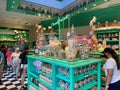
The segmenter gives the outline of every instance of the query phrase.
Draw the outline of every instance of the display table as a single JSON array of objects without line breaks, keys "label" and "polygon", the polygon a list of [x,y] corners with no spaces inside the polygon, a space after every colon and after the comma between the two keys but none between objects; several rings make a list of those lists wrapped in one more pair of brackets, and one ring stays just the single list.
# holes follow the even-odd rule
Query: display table
[{"label": "display table", "polygon": [[90,89],[94,86],[97,86],[97,90],[101,90],[101,77],[100,79],[101,73],[101,61],[100,59],[90,58],[86,60],[77,60],[74,62],[69,62],[65,60],[61,60],[53,58],[49,58],[41,56],[29,55],[27,56],[28,60],[28,90],[86,90]]}]

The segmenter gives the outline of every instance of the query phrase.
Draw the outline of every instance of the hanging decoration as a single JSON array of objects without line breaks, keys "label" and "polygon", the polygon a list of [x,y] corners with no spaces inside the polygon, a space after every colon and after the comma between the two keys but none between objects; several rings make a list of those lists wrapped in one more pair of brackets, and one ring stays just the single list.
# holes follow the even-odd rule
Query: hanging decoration
[{"label": "hanging decoration", "polygon": [[44,37],[42,27],[41,25],[36,24],[36,29],[37,27],[36,32],[36,37],[37,35],[36,40],[36,46],[37,48],[41,49],[44,43]]},{"label": "hanging decoration", "polygon": [[95,32],[96,28],[94,24],[96,22],[97,18],[94,16],[90,22],[89,24],[90,28],[90,34],[89,32],[90,38],[88,41],[88,45],[90,48],[90,50],[93,50],[93,48],[95,52],[96,49],[95,49],[98,43],[98,42],[95,36]]}]

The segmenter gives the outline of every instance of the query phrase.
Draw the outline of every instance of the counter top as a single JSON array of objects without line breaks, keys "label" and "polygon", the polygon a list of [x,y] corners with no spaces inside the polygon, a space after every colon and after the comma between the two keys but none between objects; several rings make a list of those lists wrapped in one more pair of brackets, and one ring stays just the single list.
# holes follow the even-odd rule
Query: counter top
[{"label": "counter top", "polygon": [[97,58],[89,58],[85,60],[76,59],[76,61],[72,62],[70,62],[66,60],[59,60],[61,59],[47,57],[34,55],[29,55],[27,56],[29,61],[29,58],[31,58],[30,61],[31,59],[38,60],[49,63],[58,65],[59,66],[67,67],[72,68],[76,68],[80,66],[86,66],[87,65],[96,63],[101,62],[101,60]]}]

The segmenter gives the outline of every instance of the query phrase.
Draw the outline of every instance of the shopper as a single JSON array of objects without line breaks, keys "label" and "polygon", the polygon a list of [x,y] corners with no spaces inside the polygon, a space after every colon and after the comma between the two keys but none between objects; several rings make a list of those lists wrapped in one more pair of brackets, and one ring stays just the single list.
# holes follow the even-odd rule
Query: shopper
[{"label": "shopper", "polygon": [[22,84],[21,89],[24,89],[24,85],[25,79],[27,68],[27,57],[26,57],[28,53],[28,48],[25,48],[22,52],[19,57],[21,60],[21,71],[22,69],[21,73],[22,71],[21,84]]},{"label": "shopper", "polygon": [[107,59],[104,65],[103,66],[104,72],[105,70],[106,78],[106,85],[105,90],[120,90],[120,85],[119,72],[118,74],[119,71],[118,70],[120,69],[120,65],[119,58],[115,51],[111,48],[105,48],[104,51],[104,53],[107,57]]},{"label": "shopper", "polygon": [[21,53],[20,54],[19,48],[15,48],[15,52],[12,53],[11,58],[12,64],[15,71],[17,81],[18,79],[18,78],[20,74],[19,72],[20,64],[21,61],[20,61],[19,57]]},{"label": "shopper", "polygon": [[7,47],[3,42],[1,45],[1,51],[4,55],[4,70],[7,69],[7,64],[6,57]]},{"label": "shopper", "polygon": [[1,80],[3,72],[4,65],[3,61],[4,63],[3,59],[4,61],[4,55],[1,50],[1,46],[0,49],[0,86],[2,84]]},{"label": "shopper", "polygon": [[8,48],[6,55],[7,63],[8,70],[10,70],[11,65],[12,66],[11,58],[12,52],[13,54],[12,48]]}]

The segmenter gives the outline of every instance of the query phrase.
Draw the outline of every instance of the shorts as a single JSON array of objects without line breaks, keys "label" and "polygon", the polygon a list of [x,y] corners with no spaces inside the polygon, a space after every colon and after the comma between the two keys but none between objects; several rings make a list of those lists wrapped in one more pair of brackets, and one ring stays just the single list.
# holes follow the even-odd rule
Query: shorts
[{"label": "shorts", "polygon": [[21,68],[24,68],[25,71],[27,71],[27,64],[23,64],[25,65],[21,64]]},{"label": "shorts", "polygon": [[11,61],[7,61],[7,65],[12,65],[12,62]]},{"label": "shorts", "polygon": [[110,84],[108,90],[120,90],[120,80],[112,84]]}]

